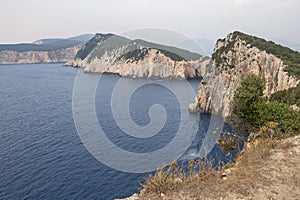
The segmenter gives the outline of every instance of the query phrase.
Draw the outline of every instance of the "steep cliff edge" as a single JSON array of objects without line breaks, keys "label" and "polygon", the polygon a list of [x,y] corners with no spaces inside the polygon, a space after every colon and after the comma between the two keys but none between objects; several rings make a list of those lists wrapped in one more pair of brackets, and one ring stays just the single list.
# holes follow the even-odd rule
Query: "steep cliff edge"
[{"label": "steep cliff edge", "polygon": [[79,50],[74,60],[67,63],[66,65],[84,68],[84,72],[109,73],[113,73],[121,76],[142,77],[179,78],[191,78],[200,77],[203,68],[209,62],[209,58],[200,56],[202,55],[177,48],[153,43],[142,40],[132,40],[113,34],[96,34],[95,37],[85,44],[81,50]]},{"label": "steep cliff edge", "polygon": [[[259,48],[251,42],[248,38],[254,38],[253,41],[257,38],[239,32],[235,32],[230,34],[224,39],[217,41],[212,58],[213,60],[210,67],[208,66],[204,69],[205,73],[201,83],[194,103],[190,105],[190,111],[196,111],[200,109],[201,112],[206,112],[219,114],[226,118],[231,116],[233,111],[233,99],[235,91],[240,85],[243,78],[251,74],[258,75],[266,81],[266,87],[263,94],[268,97],[272,94],[278,91],[284,90],[289,88],[296,87],[299,82],[298,73],[299,68],[299,63],[291,63],[279,58],[280,56],[269,53],[260,46]],[[272,46],[277,44],[271,43]],[[266,41],[259,39],[267,43]]]}]

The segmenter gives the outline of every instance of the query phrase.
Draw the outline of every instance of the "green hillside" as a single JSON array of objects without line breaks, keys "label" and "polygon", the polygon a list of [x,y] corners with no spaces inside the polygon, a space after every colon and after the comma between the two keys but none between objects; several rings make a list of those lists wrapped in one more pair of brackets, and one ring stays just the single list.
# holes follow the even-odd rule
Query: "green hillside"
[{"label": "green hillside", "polygon": [[[182,59],[190,61],[191,60],[197,60],[201,58],[202,56],[199,54],[191,52],[187,50],[182,49],[175,47],[164,45],[159,44],[146,41],[138,39],[134,41],[142,46],[154,49],[157,49],[161,51],[161,53],[165,54],[166,56],[170,57],[170,56],[174,58],[174,60],[182,60]],[[178,56],[175,56],[176,55]]]},{"label": "green hillside", "polygon": [[166,56],[172,59],[177,61],[186,60],[197,60],[203,57],[199,54],[195,53],[182,49],[165,45],[158,44],[142,40],[141,39],[131,40],[124,37],[112,34],[111,33],[107,34],[98,34],[86,43],[86,45],[77,53],[76,58],[82,59],[82,60],[89,56],[88,61],[89,62],[95,58],[100,58],[106,53],[112,52],[115,49],[123,47],[124,54],[120,56],[117,60],[124,59],[124,58],[131,59],[129,58],[131,55],[133,60],[137,59],[141,59],[141,57],[144,53],[149,51],[145,51],[142,49],[155,49],[159,51]]}]

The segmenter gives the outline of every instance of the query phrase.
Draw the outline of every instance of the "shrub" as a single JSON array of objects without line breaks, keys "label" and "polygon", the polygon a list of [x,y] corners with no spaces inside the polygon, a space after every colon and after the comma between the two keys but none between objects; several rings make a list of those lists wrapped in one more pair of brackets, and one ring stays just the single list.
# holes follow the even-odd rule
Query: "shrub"
[{"label": "shrub", "polygon": [[220,145],[222,149],[228,152],[230,152],[232,150],[236,149],[238,147],[238,143],[234,137],[222,137],[224,138],[219,138],[217,141],[219,145]]},{"label": "shrub", "polygon": [[[267,127],[273,129],[274,131],[275,136],[287,135],[296,133],[300,131],[300,112],[295,111],[291,107],[287,105],[282,103],[265,100],[260,104],[259,109],[257,120],[257,124],[261,126]],[[270,122],[277,124],[275,127],[271,128]]]},{"label": "shrub", "polygon": [[[290,134],[298,133],[300,130],[300,112],[294,110],[286,104],[275,101],[270,101],[264,98],[263,97],[264,81],[257,76],[253,75],[250,75],[243,80],[240,87],[237,90],[234,97],[234,113],[253,124],[257,129],[261,128],[260,133],[267,133],[267,130],[271,129],[273,131],[269,131],[276,136],[280,136]],[[267,127],[266,130],[262,130]]]},{"label": "shrub", "polygon": [[251,122],[253,123],[257,120],[256,119],[258,112],[258,106],[257,106],[260,101],[262,101],[263,91],[265,86],[265,82],[259,77],[255,75],[251,75],[247,77],[241,82],[241,87],[238,88],[234,96],[234,113],[238,115],[240,117],[246,119]]},{"label": "shrub", "polygon": [[271,95],[270,100],[272,101],[276,101],[281,103],[285,103],[289,105],[292,105],[297,104],[295,105],[300,106],[300,84],[298,84],[298,86],[290,89],[277,92]]}]

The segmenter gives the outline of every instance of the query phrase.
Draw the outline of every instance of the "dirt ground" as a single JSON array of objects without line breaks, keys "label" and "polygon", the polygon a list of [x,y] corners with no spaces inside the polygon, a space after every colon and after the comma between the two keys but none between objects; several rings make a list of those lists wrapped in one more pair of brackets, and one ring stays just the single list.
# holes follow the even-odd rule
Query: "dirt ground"
[{"label": "dirt ground", "polygon": [[271,140],[261,140],[258,142],[247,145],[243,154],[238,159],[237,163],[231,167],[218,172],[208,174],[200,179],[196,176],[185,183],[173,191],[168,191],[159,194],[157,193],[141,191],[141,194],[136,194],[124,200],[162,199],[163,200],[188,200],[213,199],[232,200],[237,199],[274,200],[279,200],[283,199],[290,200],[300,200],[300,135],[299,135],[277,141]]}]

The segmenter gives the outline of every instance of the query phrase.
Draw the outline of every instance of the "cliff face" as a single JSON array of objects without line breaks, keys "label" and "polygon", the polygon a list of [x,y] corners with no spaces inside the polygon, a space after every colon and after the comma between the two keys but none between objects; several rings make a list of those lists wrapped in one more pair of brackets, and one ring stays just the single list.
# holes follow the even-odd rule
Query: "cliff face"
[{"label": "cliff face", "polygon": [[203,61],[175,61],[166,56],[157,50],[153,49],[142,49],[147,52],[144,54],[142,59],[138,60],[131,58],[125,59],[121,59],[117,61],[111,62],[111,60],[114,60],[114,56],[110,56],[106,54],[100,58],[93,59],[90,63],[86,63],[78,60],[74,62],[78,66],[84,67],[84,72],[108,73],[112,73],[117,74],[121,76],[140,77],[144,77],[151,78],[149,77],[172,78],[195,78],[201,76],[201,68],[203,68],[205,64],[209,60]]},{"label": "cliff face", "polygon": [[73,61],[68,62],[67,65],[79,67],[83,67],[85,72],[112,73],[122,76],[141,77],[181,78],[193,78],[201,76],[201,72],[205,64],[207,64],[209,59],[205,59],[199,55],[183,50],[177,48],[160,45],[140,40],[132,40],[111,34],[97,34],[94,38],[87,43],[78,53]]},{"label": "cliff face", "polygon": [[294,87],[300,82],[287,74],[284,70],[285,66],[282,60],[271,54],[269,54],[249,44],[240,38],[237,34],[232,33],[222,40],[218,40],[214,50],[212,65],[205,68],[205,74],[201,83],[194,103],[190,105],[190,110],[195,111],[200,108],[200,112],[210,112],[219,114],[226,118],[232,115],[233,107],[233,99],[235,91],[240,85],[243,78],[251,74],[258,75],[266,81],[266,87],[264,91],[264,96],[269,96],[275,92]]},{"label": "cliff face", "polygon": [[0,52],[0,64],[18,64],[39,63],[43,63],[62,62],[66,62],[72,60],[83,45],[81,44],[72,47],[55,50],[49,51],[27,51],[21,52],[8,50]]}]

